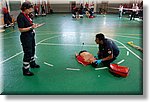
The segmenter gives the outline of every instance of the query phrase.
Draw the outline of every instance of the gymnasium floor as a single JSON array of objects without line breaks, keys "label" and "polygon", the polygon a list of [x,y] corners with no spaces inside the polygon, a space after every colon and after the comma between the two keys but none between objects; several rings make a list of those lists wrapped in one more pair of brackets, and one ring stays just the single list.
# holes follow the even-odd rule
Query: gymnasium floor
[{"label": "gymnasium floor", "polygon": [[[113,94],[130,94],[139,95],[143,94],[143,66],[142,68],[143,60],[143,53],[129,46],[126,42],[133,41],[137,45],[142,47],[142,30],[143,24],[139,21],[131,21],[126,16],[121,19],[118,18],[118,15],[106,15],[105,17],[102,15],[97,15],[96,18],[90,19],[85,17],[77,20],[72,18],[70,14],[55,14],[51,15],[47,15],[46,17],[39,17],[34,19],[34,23],[45,23],[45,25],[41,27],[36,29],[36,62],[42,67],[39,69],[30,69],[35,75],[31,77],[23,76],[22,73],[22,60],[23,54],[19,38],[20,33],[19,32],[16,25],[14,30],[11,28],[7,28],[5,32],[1,33],[0,38],[2,42],[1,45],[3,45],[0,50],[1,54],[0,65],[3,70],[1,74],[2,74],[1,82],[2,90],[2,94],[101,94]],[[128,77],[124,78],[120,77],[116,77],[109,73],[108,68],[99,70],[95,70],[92,66],[84,66],[78,63],[75,58],[75,52],[78,52],[82,50],[87,50],[95,56],[98,50],[98,47],[95,42],[95,35],[100,32],[104,33],[108,37],[114,40],[120,49],[120,56],[113,62],[116,63],[123,61],[120,65],[126,66],[130,68],[130,72]],[[77,70],[69,70],[66,68],[79,69]],[[48,64],[54,65],[50,67]]]}]

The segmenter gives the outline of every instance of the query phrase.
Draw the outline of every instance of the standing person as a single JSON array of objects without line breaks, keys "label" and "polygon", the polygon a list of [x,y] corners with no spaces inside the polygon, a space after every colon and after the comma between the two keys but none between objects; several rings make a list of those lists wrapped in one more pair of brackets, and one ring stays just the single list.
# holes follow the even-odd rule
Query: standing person
[{"label": "standing person", "polygon": [[92,4],[90,6],[92,13],[94,13],[94,2],[92,2]]},{"label": "standing person", "polygon": [[143,19],[143,0],[140,4],[139,9],[140,9],[139,14],[139,18],[142,19]]},{"label": "standing person", "polygon": [[98,55],[97,53],[98,59],[91,65],[95,66],[95,64],[98,65],[101,63],[105,66],[109,67],[111,62],[113,62],[119,54],[119,50],[116,44],[110,39],[105,38],[105,36],[101,33],[99,34],[97,34],[96,37],[95,41],[98,45],[99,43],[99,48]]},{"label": "standing person", "polygon": [[42,15],[46,15],[46,11],[44,3],[42,3],[41,7],[41,11]]},{"label": "standing person", "polygon": [[[126,2],[123,6],[123,8],[128,8]],[[123,14],[126,14],[126,11],[128,10],[124,9],[123,10]]]},{"label": "standing person", "polygon": [[138,8],[139,10],[138,4],[135,4],[133,3],[131,14],[130,20],[134,19],[132,20],[134,20],[135,17],[138,13]]},{"label": "standing person", "polygon": [[85,11],[87,11],[89,7],[89,5],[86,1],[85,7]]},{"label": "standing person", "polygon": [[119,9],[119,16],[121,19],[123,11],[123,6],[124,5],[120,4]]},{"label": "standing person", "polygon": [[4,16],[4,20],[5,28],[9,27],[10,26],[14,26],[13,21],[12,23],[12,19],[7,8],[5,7],[3,7],[2,10],[2,12]]},{"label": "standing person", "polygon": [[39,10],[37,5],[35,3],[34,8],[35,17],[39,16],[38,15]]},{"label": "standing person", "polygon": [[76,18],[77,7],[75,5],[72,9],[72,18]]},{"label": "standing person", "polygon": [[30,2],[24,2],[21,7],[22,12],[18,15],[17,20],[19,30],[21,33],[20,37],[20,41],[21,41],[24,54],[23,62],[23,66],[22,71],[23,69],[23,75],[26,76],[30,76],[35,75],[31,72],[30,72],[29,68],[31,67],[32,68],[39,68],[40,66],[35,63],[34,54],[35,56],[35,37],[34,39],[35,33],[33,29],[37,27],[37,25],[33,23],[31,18],[28,16],[31,11],[32,13],[33,7]]},{"label": "standing person", "polygon": [[80,15],[83,15],[84,12],[84,8],[82,2],[80,5]]}]

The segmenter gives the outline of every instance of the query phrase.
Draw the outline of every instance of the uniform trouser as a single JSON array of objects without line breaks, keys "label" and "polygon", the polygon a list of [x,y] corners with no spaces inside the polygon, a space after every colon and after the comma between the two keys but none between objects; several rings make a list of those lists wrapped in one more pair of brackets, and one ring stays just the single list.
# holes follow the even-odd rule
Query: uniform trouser
[{"label": "uniform trouser", "polygon": [[[110,62],[111,64],[115,59],[116,61],[116,59],[119,54],[119,50],[114,56],[113,54],[113,58],[109,60],[105,61],[102,61],[102,64],[105,66],[109,67],[110,66]],[[99,59],[105,58],[106,57],[102,57],[98,56]]]},{"label": "uniform trouser", "polygon": [[94,12],[94,8],[91,8],[91,12],[93,13]]},{"label": "uniform trouser", "polygon": [[116,57],[113,57],[111,60],[103,61],[102,62],[103,65],[109,67],[110,66],[110,62],[111,64],[115,59],[116,61]]},{"label": "uniform trouser", "polygon": [[5,13],[4,16],[4,23],[8,25],[11,23],[12,23],[12,19],[10,15],[8,14],[10,13]]},{"label": "uniform trouser", "polygon": [[34,11],[35,15],[36,17],[38,13],[38,11],[37,10]]},{"label": "uniform trouser", "polygon": [[136,13],[135,11],[132,11],[130,19],[131,21],[134,17],[135,19]]},{"label": "uniform trouser", "polygon": [[30,33],[22,34],[21,33],[20,39],[21,41],[24,54],[23,61],[23,68],[27,69],[30,68],[30,64],[34,62],[35,63],[34,59],[35,51],[35,37],[34,39],[35,33],[33,32],[28,32]]},{"label": "uniform trouser", "polygon": [[42,14],[46,13],[44,8],[43,10],[42,8]]},{"label": "uniform trouser", "polygon": [[119,17],[122,17],[122,11],[119,11]]}]

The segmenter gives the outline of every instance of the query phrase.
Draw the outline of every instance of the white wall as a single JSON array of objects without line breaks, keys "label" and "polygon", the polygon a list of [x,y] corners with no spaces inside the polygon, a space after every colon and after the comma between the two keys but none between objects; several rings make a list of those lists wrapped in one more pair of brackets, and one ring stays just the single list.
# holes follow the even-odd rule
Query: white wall
[{"label": "white wall", "polygon": [[[89,3],[93,1],[96,3],[101,3],[103,1],[108,1],[110,3],[125,3],[136,2],[140,2],[144,0],[28,0],[29,1],[30,1],[34,3],[40,1],[40,2],[44,1],[48,1],[52,4],[69,4],[70,1],[76,1],[76,3],[82,3],[89,2]],[[23,2],[27,0],[7,0],[5,1],[19,1]],[[2,0],[2,1],[3,1],[4,0]]]},{"label": "white wall", "polygon": [[140,2],[144,0],[47,0],[50,1],[51,4],[60,4],[65,3],[65,4],[70,2],[71,1],[77,1],[75,2],[80,3],[83,2],[81,3],[86,2],[90,2],[95,1],[93,2],[101,3],[103,1],[108,1],[110,3],[125,3],[136,2]]}]

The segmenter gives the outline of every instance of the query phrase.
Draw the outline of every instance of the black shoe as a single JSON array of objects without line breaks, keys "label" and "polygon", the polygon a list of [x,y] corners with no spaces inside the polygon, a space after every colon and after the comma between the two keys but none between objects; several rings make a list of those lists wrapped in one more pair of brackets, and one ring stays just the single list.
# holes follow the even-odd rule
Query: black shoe
[{"label": "black shoe", "polygon": [[32,65],[29,66],[32,68],[40,68],[40,66],[36,64]]},{"label": "black shoe", "polygon": [[34,62],[36,61],[32,61],[31,63],[30,61],[30,67],[33,68],[40,68],[40,66],[39,65]]},{"label": "black shoe", "polygon": [[34,74],[33,73],[28,70],[30,69],[27,69],[23,68],[23,75],[26,76],[33,76]]}]

